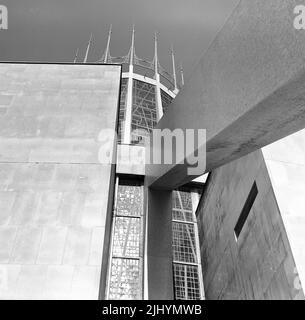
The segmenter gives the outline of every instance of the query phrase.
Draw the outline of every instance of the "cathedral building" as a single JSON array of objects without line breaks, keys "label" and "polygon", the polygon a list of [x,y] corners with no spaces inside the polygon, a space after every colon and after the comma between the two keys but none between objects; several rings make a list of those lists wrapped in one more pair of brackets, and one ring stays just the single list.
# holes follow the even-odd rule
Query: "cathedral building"
[{"label": "cathedral building", "polygon": [[[131,33],[131,46],[127,55],[120,57],[111,56],[112,27],[108,34],[105,52],[98,61],[90,61],[89,57],[95,43],[92,35],[82,58],[77,50],[73,63],[42,63],[0,62],[0,299],[188,300],[219,299],[304,299],[305,267],[304,243],[305,209],[304,195],[305,161],[305,128],[304,59],[305,46],[302,36],[295,34],[286,18],[293,5],[280,0],[264,2],[244,0],[239,5],[188,78],[184,80],[182,67],[177,73],[174,49],[170,53],[172,69],[169,73],[161,66],[158,56],[158,35],[155,33],[152,60],[137,57],[135,27]],[[191,147],[195,155],[205,150],[206,166],[200,173],[190,175],[184,158],[175,163],[148,163],[147,154],[160,151],[161,146],[148,144],[155,130],[206,130],[206,142]],[[172,154],[178,149],[178,139],[171,147]],[[253,28],[258,28],[259,37],[253,39]]]}]

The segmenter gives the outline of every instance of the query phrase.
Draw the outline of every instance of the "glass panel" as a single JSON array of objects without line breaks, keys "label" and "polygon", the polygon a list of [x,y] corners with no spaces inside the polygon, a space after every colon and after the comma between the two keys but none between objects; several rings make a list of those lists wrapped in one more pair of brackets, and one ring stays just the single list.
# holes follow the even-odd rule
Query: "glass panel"
[{"label": "glass panel", "polygon": [[140,257],[140,250],[141,228],[141,220],[138,218],[131,218],[117,217],[115,220],[115,227],[113,249],[113,256],[128,257]]},{"label": "glass panel", "polygon": [[143,207],[143,191],[141,186],[121,185],[120,184],[118,188],[117,203],[117,215],[132,216],[140,216],[142,215]]},{"label": "glass panel", "polygon": [[124,300],[122,299],[131,300],[137,300],[141,299],[142,295],[142,285],[139,279],[141,279],[141,268],[139,260],[131,259],[119,259],[113,258],[111,266],[110,287],[109,294],[109,299],[116,300]]},{"label": "glass panel", "polygon": [[186,224],[173,222],[173,251],[174,261],[192,263],[197,263],[197,256],[196,251],[195,238],[194,225],[190,224]]},{"label": "glass panel", "polygon": [[131,140],[132,144],[137,144],[144,145],[145,141],[145,137],[148,137],[150,133],[155,126],[157,122],[156,99],[155,86],[138,80],[133,80],[133,97],[132,114],[132,118],[131,131],[132,129]]},{"label": "glass panel", "polygon": [[116,209],[114,212],[114,225],[112,237],[112,254],[110,268],[108,299],[114,299],[118,300],[125,299],[142,299],[143,250],[144,241],[143,240],[143,186],[141,182],[132,180],[120,180],[117,187],[116,202]]},{"label": "glass panel", "polygon": [[174,264],[174,276],[175,298],[177,300],[200,300],[201,298],[200,285],[200,281],[198,271],[198,267],[196,266]]},{"label": "glass panel", "polygon": [[187,192],[179,191],[174,191],[173,194],[173,209],[181,209],[193,212],[193,208],[192,201],[191,193]]},{"label": "glass panel", "polygon": [[200,263],[199,241],[198,237],[196,216],[194,211],[193,200],[191,191],[173,191],[172,210],[172,216],[173,220],[172,227],[172,233],[173,257],[174,261],[173,265],[174,273],[174,286],[176,299],[181,300],[196,300],[201,299],[203,293],[201,293],[202,279],[199,270],[201,270]]},{"label": "glass panel", "polygon": [[174,209],[173,208],[172,214],[173,220],[177,220],[186,221],[192,222],[193,220],[193,212],[184,210]]}]

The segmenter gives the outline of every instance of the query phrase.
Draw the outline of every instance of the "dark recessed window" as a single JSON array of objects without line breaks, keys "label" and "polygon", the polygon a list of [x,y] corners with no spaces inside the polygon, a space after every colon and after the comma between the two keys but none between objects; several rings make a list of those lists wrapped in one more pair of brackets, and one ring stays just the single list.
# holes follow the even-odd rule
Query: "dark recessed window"
[{"label": "dark recessed window", "polygon": [[235,227],[234,230],[236,238],[237,240],[239,236],[247,219],[254,202],[258,193],[256,182],[255,181],[248,196]]}]

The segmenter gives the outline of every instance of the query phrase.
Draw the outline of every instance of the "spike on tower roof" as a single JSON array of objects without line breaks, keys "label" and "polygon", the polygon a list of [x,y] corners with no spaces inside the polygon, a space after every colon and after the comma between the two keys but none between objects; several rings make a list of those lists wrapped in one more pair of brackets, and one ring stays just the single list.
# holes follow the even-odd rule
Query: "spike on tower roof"
[{"label": "spike on tower roof", "polygon": [[[101,58],[94,63],[125,64],[132,66],[137,66],[154,72],[156,76],[160,77],[164,79],[171,84],[172,88],[178,89],[177,81],[177,77],[175,65],[175,57],[172,49],[172,58],[173,72],[167,72],[162,66],[159,61],[158,52],[158,35],[155,31],[154,40],[154,56],[153,60],[148,60],[142,59],[137,56],[135,52],[135,24],[132,28],[131,46],[127,55],[121,56],[111,56],[110,51],[110,45],[112,38],[112,26],[111,24],[108,32],[107,43],[106,48]],[[88,63],[88,57],[92,44],[93,36],[91,33],[90,39],[87,45],[86,54],[85,53],[84,63]],[[142,72],[146,74],[146,70]]]},{"label": "spike on tower roof", "polygon": [[181,62],[180,67],[181,81],[182,86],[184,86],[185,81],[184,80],[184,75],[183,66]]},{"label": "spike on tower roof", "polygon": [[74,63],[78,62],[77,61],[79,50],[79,48],[77,48],[74,59]]},{"label": "spike on tower roof", "polygon": [[154,58],[153,62],[154,64],[154,68],[155,74],[158,74],[159,70],[159,66],[158,51],[158,36],[157,32],[155,32],[154,37]]},{"label": "spike on tower roof", "polygon": [[84,63],[87,63],[88,61],[88,57],[92,41],[93,37],[92,33],[91,33],[89,41],[87,47],[85,56],[84,61]]},{"label": "spike on tower roof", "polygon": [[110,51],[110,46],[112,31],[112,25],[111,23],[108,34],[107,43],[106,49],[103,56],[103,62],[106,63],[111,60]]},{"label": "spike on tower roof", "polygon": [[176,68],[175,61],[175,57],[174,48],[172,44],[171,49],[172,64],[174,83],[174,87],[176,91],[178,89],[177,84]]},{"label": "spike on tower roof", "polygon": [[129,61],[130,65],[133,65],[134,64],[135,54],[135,26],[133,23],[132,34],[132,39],[131,43],[130,54]]}]

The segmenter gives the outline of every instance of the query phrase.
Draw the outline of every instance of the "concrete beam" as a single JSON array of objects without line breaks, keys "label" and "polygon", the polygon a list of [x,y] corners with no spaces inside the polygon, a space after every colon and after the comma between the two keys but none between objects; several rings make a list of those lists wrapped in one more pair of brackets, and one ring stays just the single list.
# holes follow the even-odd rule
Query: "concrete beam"
[{"label": "concrete beam", "polygon": [[[162,129],[207,129],[207,161],[206,172],[214,169],[299,130],[305,127],[305,31],[294,29],[294,8],[300,1],[272,0],[242,0],[228,21],[194,69],[190,77],[165,115],[160,121],[157,128]],[[187,165],[182,162],[178,165],[146,165],[146,173],[149,177],[149,185],[154,188],[172,189],[192,180],[194,176],[187,176]]]},{"label": "concrete beam", "polygon": [[172,192],[147,189],[147,199],[148,203],[147,210],[147,262],[148,294],[148,300],[173,300],[174,296],[173,284],[172,249]]}]

